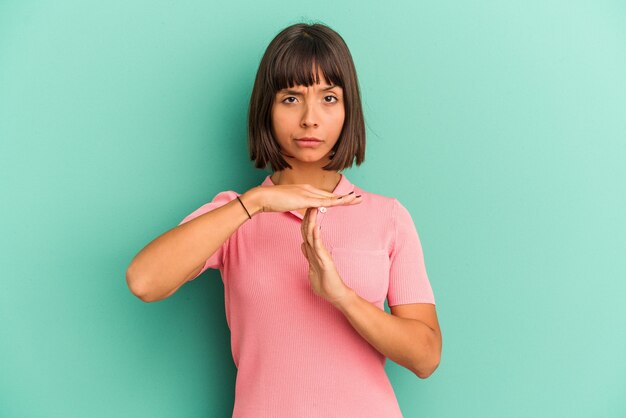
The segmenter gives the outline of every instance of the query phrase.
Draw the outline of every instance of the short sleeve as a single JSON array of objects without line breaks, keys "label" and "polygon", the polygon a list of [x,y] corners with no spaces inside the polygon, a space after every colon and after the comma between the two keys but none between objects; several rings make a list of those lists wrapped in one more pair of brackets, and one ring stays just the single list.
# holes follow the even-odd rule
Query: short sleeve
[{"label": "short sleeve", "polygon": [[414,303],[428,303],[435,304],[434,295],[427,275],[421,243],[415,226],[409,211],[395,198],[393,211],[395,236],[390,255],[390,268],[389,285],[387,297],[389,306]]},{"label": "short sleeve", "polygon": [[[237,193],[233,191],[224,191],[217,194],[212,201],[203,205],[185,217],[178,225],[181,225],[204,214],[224,205],[237,197]],[[223,245],[216,250],[206,261],[203,267],[197,275],[189,280],[190,281],[196,278],[209,268],[216,269],[223,269],[223,261],[227,254],[227,245],[230,238],[225,241]]]}]

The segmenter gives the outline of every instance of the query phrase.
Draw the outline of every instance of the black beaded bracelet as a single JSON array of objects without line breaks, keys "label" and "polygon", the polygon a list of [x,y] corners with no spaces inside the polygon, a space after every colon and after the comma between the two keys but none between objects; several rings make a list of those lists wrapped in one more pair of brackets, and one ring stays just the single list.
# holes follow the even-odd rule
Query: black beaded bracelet
[{"label": "black beaded bracelet", "polygon": [[250,220],[251,218],[251,217],[249,213],[243,204],[243,203],[239,197],[238,195],[237,198],[243,207],[247,214],[249,218]]}]

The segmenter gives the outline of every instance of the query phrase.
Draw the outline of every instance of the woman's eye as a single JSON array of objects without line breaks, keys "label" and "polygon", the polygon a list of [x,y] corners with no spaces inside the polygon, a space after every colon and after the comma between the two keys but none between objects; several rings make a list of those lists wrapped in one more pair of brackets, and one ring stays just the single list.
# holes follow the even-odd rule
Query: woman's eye
[{"label": "woman's eye", "polygon": [[[328,103],[333,103],[333,99],[338,102],[338,98],[334,96],[330,95],[327,96],[325,96],[325,101]],[[282,100],[284,101],[281,102],[286,103],[295,103],[293,102],[297,99],[293,96],[289,96]],[[327,99],[331,98],[330,99],[330,100]],[[294,101],[291,100],[293,99]]]}]

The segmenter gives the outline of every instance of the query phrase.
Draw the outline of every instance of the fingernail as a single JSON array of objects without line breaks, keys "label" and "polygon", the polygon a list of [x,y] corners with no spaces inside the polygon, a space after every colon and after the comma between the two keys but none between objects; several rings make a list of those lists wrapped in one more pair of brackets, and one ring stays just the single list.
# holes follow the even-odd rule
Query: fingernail
[{"label": "fingernail", "polygon": [[343,196],[341,196],[336,199],[339,199],[337,200],[342,199]]},{"label": "fingernail", "polygon": [[357,195],[355,196],[356,198],[361,197],[361,195]]},{"label": "fingernail", "polygon": [[348,194],[353,194],[355,192],[353,191],[352,191]]}]

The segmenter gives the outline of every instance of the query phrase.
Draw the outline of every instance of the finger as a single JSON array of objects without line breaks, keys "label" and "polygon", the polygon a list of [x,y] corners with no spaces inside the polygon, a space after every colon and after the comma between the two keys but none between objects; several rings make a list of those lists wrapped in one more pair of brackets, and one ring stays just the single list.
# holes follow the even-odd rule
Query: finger
[{"label": "finger", "polygon": [[317,196],[330,197],[340,196],[331,192],[328,192],[322,189],[320,189],[308,184],[303,184],[304,188],[309,192]]},{"label": "finger", "polygon": [[354,198],[349,201],[349,204],[353,205],[355,204],[359,204],[363,202],[363,196],[361,195],[357,195],[355,194]]},{"label": "finger", "polygon": [[356,192],[350,192],[352,193],[342,196],[341,195],[342,199],[337,199],[337,204],[346,204],[344,205],[353,204],[357,204],[362,202],[363,200],[363,195]]},{"label": "finger", "polygon": [[307,225],[309,217],[310,212],[308,208],[306,210],[302,221],[300,230],[302,238],[305,243],[307,242],[307,234],[306,229],[307,231]]},{"label": "finger", "polygon": [[321,253],[321,252],[323,248],[323,244],[321,238],[321,234],[319,225],[314,225],[313,230],[313,247],[316,251],[317,254]]},{"label": "finger", "polygon": [[305,187],[303,190],[305,194],[315,197],[328,197],[339,196],[339,195],[332,193],[319,189]]},{"label": "finger", "polygon": [[324,268],[329,261],[330,256],[323,242],[321,234],[321,230],[319,226],[315,226],[313,230],[313,250],[312,252],[315,257],[315,259],[320,266]]},{"label": "finger", "polygon": [[312,246],[305,240],[301,245],[302,250],[304,253],[306,258],[309,263],[309,265],[312,265],[312,261],[315,255]]},{"label": "finger", "polygon": [[311,226],[315,224],[315,220],[314,216],[316,215],[317,209],[315,208],[308,208],[305,212],[306,220],[303,224],[303,228],[304,240],[306,243],[309,250],[312,245],[312,239]]},{"label": "finger", "polygon": [[317,212],[319,211],[315,208],[309,208],[308,211],[310,211],[309,215],[309,219],[307,225],[307,241],[312,248],[313,246],[313,231],[316,226]]},{"label": "finger", "polygon": [[330,206],[347,205],[352,203],[355,201],[360,201],[361,197],[357,198],[355,193],[351,194],[330,198],[323,198],[317,199],[318,204],[316,205],[317,207],[321,206],[332,207]]}]

